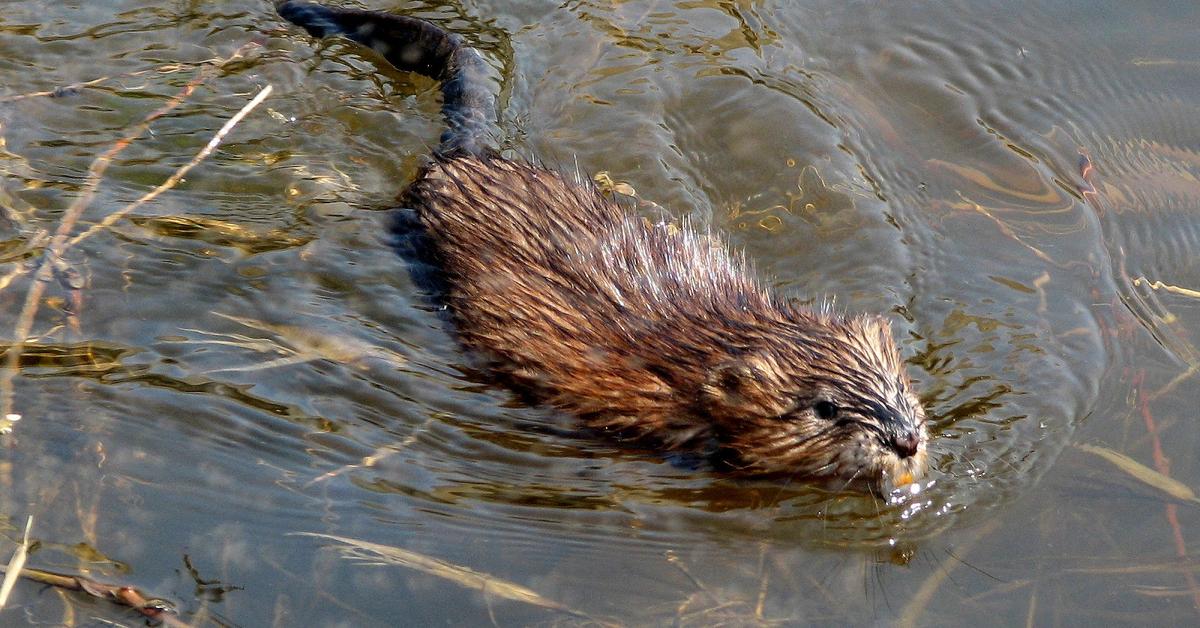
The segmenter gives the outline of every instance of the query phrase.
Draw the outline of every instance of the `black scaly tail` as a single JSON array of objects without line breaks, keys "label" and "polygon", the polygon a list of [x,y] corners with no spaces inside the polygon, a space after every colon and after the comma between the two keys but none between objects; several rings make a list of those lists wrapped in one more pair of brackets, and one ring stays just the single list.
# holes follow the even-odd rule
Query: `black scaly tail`
[{"label": "black scaly tail", "polygon": [[420,19],[377,12],[329,7],[312,3],[287,0],[276,4],[277,11],[285,19],[304,28],[314,37],[343,36],[373,49],[399,70],[416,72],[440,81],[443,97],[442,112],[447,125],[436,154],[445,157],[464,155],[493,155],[490,127],[496,116],[494,96],[488,88],[486,65],[479,52],[465,44],[461,37]]}]

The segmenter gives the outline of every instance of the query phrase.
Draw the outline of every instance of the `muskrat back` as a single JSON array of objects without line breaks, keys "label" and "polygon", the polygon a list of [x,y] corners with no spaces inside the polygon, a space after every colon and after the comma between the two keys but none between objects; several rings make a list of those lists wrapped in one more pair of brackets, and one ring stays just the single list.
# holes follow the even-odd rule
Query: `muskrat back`
[{"label": "muskrat back", "polygon": [[397,68],[420,72],[441,80],[446,131],[432,158],[401,197],[425,225],[447,285],[446,298],[462,343],[487,359],[493,370],[516,387],[579,418],[588,427],[666,450],[702,454],[734,473],[787,475],[833,485],[886,489],[913,481],[925,472],[927,437],[925,414],[909,382],[886,320],[873,315],[845,316],[802,306],[763,287],[745,261],[712,234],[643,221],[581,179],[498,155],[487,133],[495,108],[481,57],[457,36],[419,19],[290,1],[278,4],[280,14],[317,36],[342,35],[374,49]]}]

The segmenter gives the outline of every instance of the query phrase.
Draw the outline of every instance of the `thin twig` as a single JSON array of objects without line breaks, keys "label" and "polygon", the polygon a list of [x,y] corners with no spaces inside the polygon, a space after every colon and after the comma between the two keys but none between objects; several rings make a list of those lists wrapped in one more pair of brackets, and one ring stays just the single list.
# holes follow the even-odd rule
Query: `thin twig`
[{"label": "thin twig", "polygon": [[[1156,470],[1164,476],[1170,477],[1169,461],[1162,448],[1157,426],[1149,407],[1149,399],[1143,388],[1145,371],[1139,371],[1134,382],[1135,389],[1138,396],[1138,405],[1152,443],[1152,449]],[[1188,556],[1187,549],[1181,525],[1178,518],[1178,504],[1168,502],[1165,506],[1166,518],[1172,530],[1177,557],[1185,560]],[[1188,570],[1184,575],[1196,609],[1200,611],[1200,584],[1193,573]]]},{"label": "thin twig", "polygon": [[27,520],[22,541],[7,566],[5,576],[0,586],[0,609],[3,609],[25,563],[28,555],[29,539],[33,519],[31,515]]},{"label": "thin twig", "polygon": [[273,86],[268,84],[236,114],[226,122],[202,150],[161,184],[135,201],[108,215],[100,222],[73,238],[67,243],[68,247],[73,246],[98,232],[107,228],[133,211],[176,185],[192,169],[211,154],[231,130],[267,97],[273,90]]},{"label": "thin twig", "polygon": [[131,78],[151,73],[168,74],[180,71],[186,68],[186,65],[178,63],[161,65],[157,67],[102,77],[61,86],[51,90],[32,92],[0,97],[0,103],[8,103],[31,98],[42,97],[58,97],[84,88],[93,86],[116,79]]},{"label": "thin twig", "polygon": [[37,268],[13,332],[13,343],[7,351],[4,367],[0,374],[0,413],[5,417],[0,419],[0,433],[11,431],[13,409],[13,382],[24,346],[30,334],[37,308],[53,271],[53,264],[46,262],[50,257],[61,257],[75,223],[93,198],[103,176],[115,156],[146,131],[151,123],[180,105],[207,77],[207,73],[201,73],[187,84],[182,91],[146,117],[131,131],[93,161],[89,169],[87,181],[83,192],[67,209]]},{"label": "thin twig", "polygon": [[14,411],[14,395],[13,382],[19,366],[20,357],[31,331],[37,309],[55,267],[53,261],[60,260],[69,248],[86,237],[110,225],[136,208],[176,185],[187,172],[210,154],[229,131],[270,93],[272,88],[269,84],[246,106],[227,122],[193,160],[180,169],[165,182],[130,205],[109,216],[98,225],[73,238],[70,235],[83,212],[94,197],[102,177],[116,156],[148,129],[151,123],[177,107],[216,71],[228,62],[241,57],[247,49],[256,44],[245,44],[227,59],[207,67],[195,77],[177,94],[145,118],[128,133],[92,162],[83,192],[68,208],[40,261],[13,332],[13,343],[7,350],[3,367],[0,371],[0,434],[11,431],[15,419],[21,418]]},{"label": "thin twig", "polygon": [[26,579],[63,590],[83,592],[93,597],[110,601],[131,608],[146,618],[158,621],[171,628],[183,628],[189,625],[176,617],[173,605],[159,598],[148,598],[138,590],[130,586],[102,583],[83,576],[31,568],[24,568],[13,570],[0,566],[0,571],[6,572],[6,577],[14,573]]}]

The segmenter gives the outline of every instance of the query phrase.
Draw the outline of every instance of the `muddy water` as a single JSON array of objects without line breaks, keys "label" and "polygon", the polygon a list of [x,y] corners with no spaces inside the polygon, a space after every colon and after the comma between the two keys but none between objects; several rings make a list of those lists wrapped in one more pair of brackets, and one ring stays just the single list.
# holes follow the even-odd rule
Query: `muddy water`
[{"label": "muddy water", "polygon": [[[0,328],[10,357],[26,312],[33,322],[2,394],[21,419],[0,446],[0,528],[11,542],[33,516],[31,566],[132,586],[174,603],[185,620],[200,625],[341,625],[669,623],[1187,623],[1196,621],[1200,510],[1189,489],[1200,484],[1196,331],[1200,326],[1200,44],[1194,36],[1200,8],[1144,3],[885,3],[681,0],[367,3],[431,18],[465,34],[489,59],[504,111],[498,125],[512,154],[606,176],[635,190],[648,218],[691,221],[725,234],[781,289],[850,310],[889,313],[933,421],[932,474],[919,493],[889,500],[817,492],[795,484],[737,481],[571,434],[562,416],[523,403],[473,370],[387,235],[394,199],[440,134],[436,85],[386,68],[348,43],[318,43],[278,20],[268,2],[11,2],[0,16]],[[137,617],[118,606],[21,582],[0,617],[4,625],[133,623]],[[227,119],[268,83],[275,91],[179,184],[65,249],[36,281],[49,233],[82,233],[151,190],[194,157]]]}]

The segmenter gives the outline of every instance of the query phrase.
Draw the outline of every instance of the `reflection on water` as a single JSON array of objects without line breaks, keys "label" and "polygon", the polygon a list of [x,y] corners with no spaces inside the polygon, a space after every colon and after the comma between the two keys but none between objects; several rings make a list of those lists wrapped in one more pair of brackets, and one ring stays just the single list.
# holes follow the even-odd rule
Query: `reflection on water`
[{"label": "reflection on water", "polygon": [[[0,312],[0,329],[18,329],[22,310],[35,314],[11,384],[19,424],[0,449],[0,529],[13,541],[31,514],[38,543],[29,565],[131,586],[176,602],[186,621],[203,624],[755,623],[1194,622],[1200,597],[1194,566],[1200,515],[1183,490],[1200,486],[1189,400],[1197,396],[1200,260],[1200,45],[1190,31],[1200,10],[1187,6],[955,2],[947,4],[673,0],[412,4],[409,10],[462,31],[491,61],[504,108],[500,125],[514,154],[604,175],[607,185],[636,191],[647,218],[691,221],[728,235],[777,286],[805,300],[834,299],[838,308],[889,313],[934,425],[931,479],[918,493],[886,498],[826,493],[790,482],[736,481],[669,459],[576,434],[565,417],[523,403],[468,365],[441,313],[391,247],[388,208],[441,132],[433,83],[386,69],[348,43],[320,44],[281,22],[262,2],[186,8],[134,0],[78,5],[30,0],[7,4],[0,20]],[[266,83],[276,92],[177,187],[54,259],[39,285],[31,273],[72,203],[87,195],[96,158],[120,145],[73,232],[78,233],[152,189],[188,160]],[[20,584],[1,616],[6,624],[128,620],[125,610]],[[123,138],[172,98],[181,101],[123,147]],[[245,58],[212,68],[250,41]],[[0,348],[14,356],[11,330]]]}]

